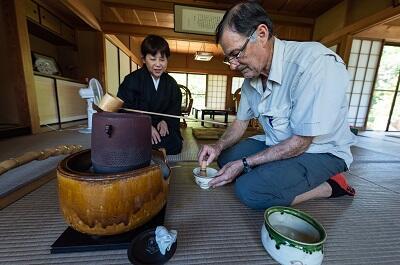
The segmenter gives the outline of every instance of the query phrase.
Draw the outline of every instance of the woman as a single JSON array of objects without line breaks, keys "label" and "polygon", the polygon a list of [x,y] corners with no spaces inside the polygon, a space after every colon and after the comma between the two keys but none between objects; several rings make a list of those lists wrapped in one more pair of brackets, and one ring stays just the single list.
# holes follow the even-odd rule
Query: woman
[{"label": "woman", "polygon": [[[177,83],[169,74],[165,73],[167,66],[170,53],[169,45],[162,37],[155,35],[150,35],[145,38],[141,44],[141,52],[143,63],[143,67],[127,75],[119,88],[117,96],[125,102],[123,107],[167,114],[177,115],[181,116],[181,102],[182,96]],[[151,115],[152,123],[151,135],[153,147],[160,148],[165,148],[169,155],[180,153],[182,148],[182,138],[179,127],[179,119],[153,115]]]}]

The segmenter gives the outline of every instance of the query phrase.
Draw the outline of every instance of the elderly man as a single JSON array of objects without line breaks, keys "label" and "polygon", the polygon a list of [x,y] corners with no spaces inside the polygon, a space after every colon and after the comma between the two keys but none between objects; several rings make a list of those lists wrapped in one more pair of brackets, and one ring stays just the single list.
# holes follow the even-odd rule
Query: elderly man
[{"label": "elderly man", "polygon": [[[283,41],[273,36],[273,26],[271,20],[261,6],[255,2],[239,3],[226,12],[216,31],[216,40],[222,47],[231,69],[240,71],[245,78],[242,88],[240,103],[236,119],[219,140],[214,144],[203,146],[199,153],[199,163],[206,159],[208,164],[217,158],[220,168],[216,178],[208,184],[214,188],[235,181],[235,193],[242,202],[252,208],[263,209],[276,205],[293,205],[314,198],[335,197],[347,194],[353,196],[355,192],[340,173],[346,171],[352,161],[350,146],[355,143],[355,136],[351,133],[347,120],[348,111],[345,93],[349,80],[345,64],[340,57],[319,43]],[[251,118],[257,118],[266,133],[239,142],[245,131]]]}]

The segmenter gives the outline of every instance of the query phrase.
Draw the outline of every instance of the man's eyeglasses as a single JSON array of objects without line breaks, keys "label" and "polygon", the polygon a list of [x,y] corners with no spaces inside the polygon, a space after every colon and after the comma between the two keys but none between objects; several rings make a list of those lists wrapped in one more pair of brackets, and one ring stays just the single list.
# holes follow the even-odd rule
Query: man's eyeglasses
[{"label": "man's eyeglasses", "polygon": [[253,36],[256,31],[256,29],[254,29],[250,35],[247,38],[243,46],[234,54],[233,54],[226,56],[225,57],[223,62],[229,65],[230,64],[234,61],[238,61],[238,60],[242,54],[245,50],[251,38],[253,38]]}]

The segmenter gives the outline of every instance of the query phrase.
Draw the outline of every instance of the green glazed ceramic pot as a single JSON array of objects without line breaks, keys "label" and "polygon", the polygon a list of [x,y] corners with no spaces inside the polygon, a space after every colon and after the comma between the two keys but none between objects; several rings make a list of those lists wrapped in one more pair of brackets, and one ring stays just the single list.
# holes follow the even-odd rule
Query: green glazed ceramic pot
[{"label": "green glazed ceramic pot", "polygon": [[262,242],[264,247],[271,257],[281,264],[286,265],[317,265],[321,264],[324,256],[323,245],[326,239],[326,233],[324,228],[314,219],[309,215],[303,212],[293,208],[279,206],[275,206],[267,209],[264,214],[264,224],[261,233]]}]

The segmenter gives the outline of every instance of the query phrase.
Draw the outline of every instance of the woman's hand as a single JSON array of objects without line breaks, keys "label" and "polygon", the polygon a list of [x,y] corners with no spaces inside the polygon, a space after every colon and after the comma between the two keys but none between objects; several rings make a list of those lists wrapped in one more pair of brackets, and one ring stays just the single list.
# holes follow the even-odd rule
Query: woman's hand
[{"label": "woman's hand", "polygon": [[159,133],[162,137],[164,137],[169,134],[168,127],[167,123],[163,120],[161,121],[157,124],[157,129]]},{"label": "woman's hand", "polygon": [[156,144],[160,142],[161,142],[161,137],[159,133],[156,128],[155,129],[153,125],[151,128],[151,134],[152,144]]}]

